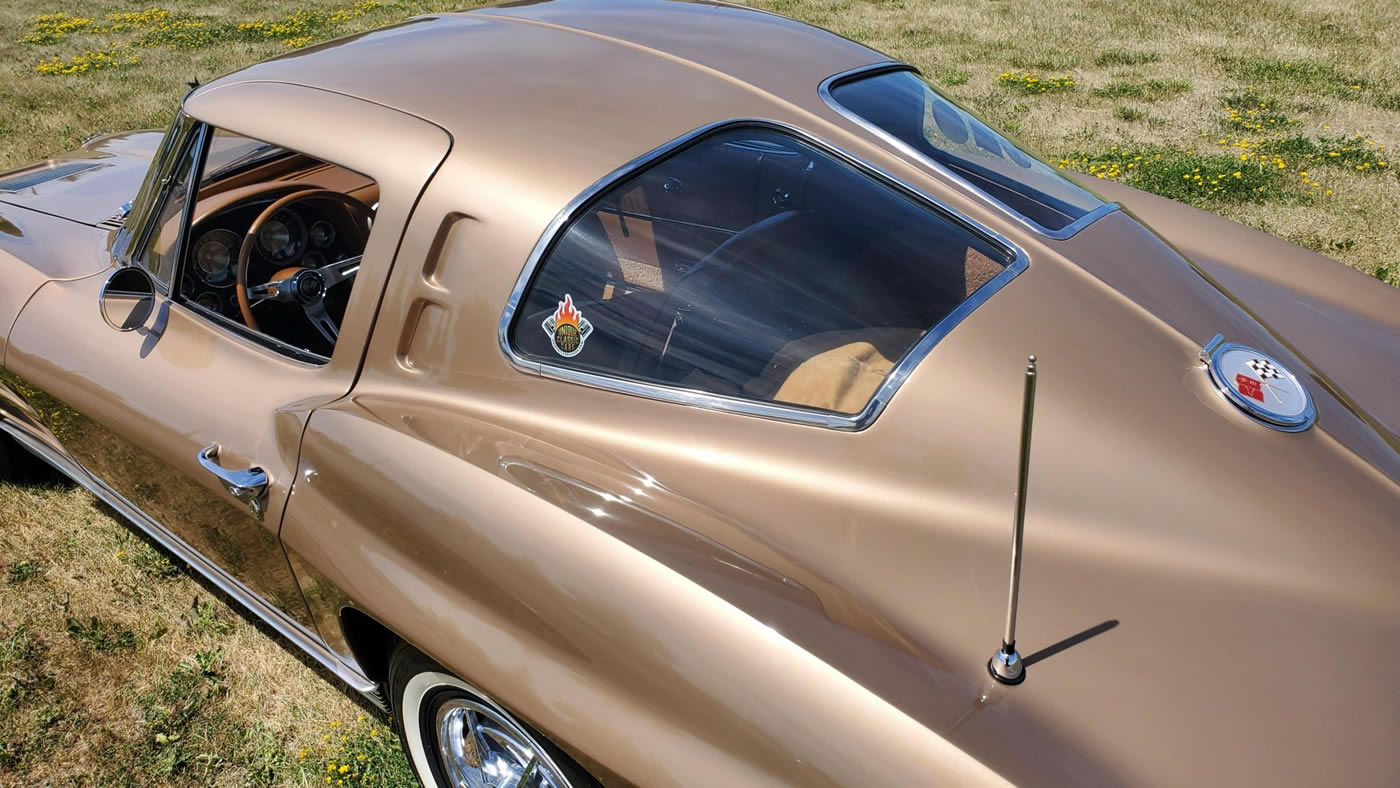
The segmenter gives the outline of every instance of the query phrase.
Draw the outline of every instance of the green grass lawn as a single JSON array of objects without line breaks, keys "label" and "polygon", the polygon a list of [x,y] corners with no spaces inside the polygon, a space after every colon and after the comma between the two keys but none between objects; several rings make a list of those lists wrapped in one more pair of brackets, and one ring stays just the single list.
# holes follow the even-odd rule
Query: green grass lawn
[{"label": "green grass lawn", "polygon": [[[1061,167],[1119,181],[1200,206],[1321,252],[1392,284],[1400,284],[1400,175],[1400,43],[1393,0],[1267,0],[1246,4],[1175,0],[1015,3],[1008,0],[752,0],[749,4],[816,23],[914,64],[962,103]],[[245,785],[402,784],[408,772],[384,726],[76,489],[47,480],[0,484],[0,784]],[[276,4],[249,0],[106,0],[6,0],[0,7],[0,170],[73,148],[92,133],[165,126],[188,81],[208,79],[299,46],[396,21],[412,14],[472,5],[471,0],[302,0]]]}]

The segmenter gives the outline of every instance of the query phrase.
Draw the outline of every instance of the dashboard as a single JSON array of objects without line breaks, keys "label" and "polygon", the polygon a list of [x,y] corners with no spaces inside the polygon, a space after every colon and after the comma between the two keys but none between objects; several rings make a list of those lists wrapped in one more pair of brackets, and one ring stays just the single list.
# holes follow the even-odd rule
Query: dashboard
[{"label": "dashboard", "polygon": [[[276,213],[264,223],[256,239],[249,265],[248,282],[253,286],[269,281],[278,272],[288,268],[318,267],[363,253],[357,232],[344,226],[347,221],[343,209],[332,205],[324,212],[315,200],[292,204]],[[186,300],[210,311],[239,322],[243,322],[235,291],[238,257],[247,232],[254,220],[271,203],[272,199],[255,199],[232,206],[200,222],[194,229],[192,244],[188,248],[180,289]]]}]

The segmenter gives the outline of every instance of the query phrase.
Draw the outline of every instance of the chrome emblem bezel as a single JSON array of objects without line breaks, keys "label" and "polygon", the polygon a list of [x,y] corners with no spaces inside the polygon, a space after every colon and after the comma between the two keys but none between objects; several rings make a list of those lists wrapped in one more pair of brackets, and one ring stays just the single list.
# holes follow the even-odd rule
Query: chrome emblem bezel
[{"label": "chrome emblem bezel", "polygon": [[[1218,334],[1201,349],[1200,358],[1207,368],[1211,381],[1223,397],[1258,422],[1273,429],[1288,432],[1301,432],[1312,426],[1316,419],[1315,405],[1307,388],[1287,367],[1275,358],[1252,347],[1223,341],[1223,335]],[[1269,408],[1267,396],[1261,401],[1242,392],[1230,376],[1230,370],[1226,369],[1227,360],[1235,353],[1246,354],[1269,369],[1269,377],[1258,380],[1251,378],[1262,393],[1276,397],[1296,395],[1303,398],[1302,406],[1285,410]]]}]

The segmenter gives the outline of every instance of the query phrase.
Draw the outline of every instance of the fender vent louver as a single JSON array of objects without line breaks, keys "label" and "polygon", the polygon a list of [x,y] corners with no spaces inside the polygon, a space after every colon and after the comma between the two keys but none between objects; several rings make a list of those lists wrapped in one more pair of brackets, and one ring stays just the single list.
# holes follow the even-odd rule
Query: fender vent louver
[{"label": "fender vent louver", "polygon": [[99,222],[94,226],[99,228],[111,231],[115,231],[120,230],[123,225],[125,215],[120,213]]},{"label": "fender vent louver", "polygon": [[52,163],[24,170],[0,180],[0,191],[18,192],[52,180],[73,175],[100,166],[99,162],[83,161]]}]

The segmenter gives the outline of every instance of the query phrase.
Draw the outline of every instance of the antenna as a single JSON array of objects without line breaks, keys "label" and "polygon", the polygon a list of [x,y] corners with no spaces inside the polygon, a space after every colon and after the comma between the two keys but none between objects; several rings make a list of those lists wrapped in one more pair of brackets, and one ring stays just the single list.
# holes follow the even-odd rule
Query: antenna
[{"label": "antenna", "polygon": [[1030,354],[1025,371],[1025,386],[1020,448],[1019,473],[1011,553],[1012,561],[1006,624],[1002,644],[988,663],[988,670],[994,679],[1006,685],[1020,684],[1025,678],[1025,668],[1021,657],[1015,648],[1015,631],[1020,581],[1024,525],[1037,371],[1036,357]]}]

